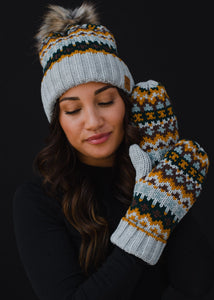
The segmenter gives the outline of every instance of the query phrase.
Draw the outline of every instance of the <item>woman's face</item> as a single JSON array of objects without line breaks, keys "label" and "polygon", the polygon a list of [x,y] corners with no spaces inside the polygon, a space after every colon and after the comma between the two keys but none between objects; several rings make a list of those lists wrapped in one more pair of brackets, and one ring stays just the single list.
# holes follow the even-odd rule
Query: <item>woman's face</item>
[{"label": "woman's face", "polygon": [[117,88],[105,83],[89,82],[70,89],[60,97],[59,102],[60,108],[59,119],[61,126],[69,142],[77,151],[80,160],[87,164],[95,166],[112,166],[114,161],[115,153],[122,141],[124,136],[123,122],[125,114],[125,105],[123,100],[118,92]]}]

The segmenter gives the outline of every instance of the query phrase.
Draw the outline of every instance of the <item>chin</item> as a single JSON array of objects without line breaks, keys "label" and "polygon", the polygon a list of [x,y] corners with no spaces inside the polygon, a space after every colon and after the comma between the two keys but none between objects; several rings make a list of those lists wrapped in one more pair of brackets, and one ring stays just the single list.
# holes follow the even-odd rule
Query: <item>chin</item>
[{"label": "chin", "polygon": [[93,159],[99,159],[97,160],[103,159],[107,159],[114,156],[115,154],[115,152],[109,152],[107,153],[100,153],[94,154],[90,156],[87,157],[91,158],[90,157]]},{"label": "chin", "polygon": [[115,153],[117,151],[92,151],[94,152],[89,152],[82,154],[84,153],[79,153],[79,158],[82,162],[90,165],[99,166],[112,166],[114,161]]}]

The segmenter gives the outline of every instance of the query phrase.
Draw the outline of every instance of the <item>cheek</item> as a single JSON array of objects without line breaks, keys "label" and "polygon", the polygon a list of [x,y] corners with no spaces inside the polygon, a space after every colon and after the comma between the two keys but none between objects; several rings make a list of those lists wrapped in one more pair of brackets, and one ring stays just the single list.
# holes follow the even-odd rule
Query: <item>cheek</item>
[{"label": "cheek", "polygon": [[124,104],[123,106],[122,104],[121,107],[120,105],[116,111],[115,109],[115,111],[112,115],[113,123],[114,121],[115,127],[116,125],[118,129],[123,130],[124,126],[125,109],[125,108]]},{"label": "cheek", "polygon": [[[70,143],[74,143],[72,142],[76,140],[77,135],[79,135],[78,128],[74,123],[69,120],[64,119],[66,118],[61,117],[60,119],[59,117],[59,121],[63,131],[64,131],[65,134]],[[75,131],[74,129],[75,127]]]}]

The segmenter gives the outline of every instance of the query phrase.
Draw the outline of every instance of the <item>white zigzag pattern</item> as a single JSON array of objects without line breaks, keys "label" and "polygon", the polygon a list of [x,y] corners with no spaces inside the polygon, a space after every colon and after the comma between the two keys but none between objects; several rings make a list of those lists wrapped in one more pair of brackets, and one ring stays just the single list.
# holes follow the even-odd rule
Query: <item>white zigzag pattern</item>
[{"label": "white zigzag pattern", "polygon": [[[181,220],[187,212],[187,211],[183,206],[183,205],[178,203],[178,201],[174,200],[173,196],[171,195],[167,195],[167,192],[163,191],[159,188],[153,188],[155,187],[150,185],[146,182],[142,183],[138,183],[135,185],[134,194],[142,194],[142,198],[147,195],[149,201],[150,200],[153,199],[152,205],[156,205],[157,201],[159,203],[160,207],[166,207],[165,212],[168,214],[169,210],[175,215],[175,219],[173,220],[177,220],[177,219]],[[181,198],[183,197],[181,194],[180,190],[176,190],[180,195],[181,202],[182,201],[188,201],[190,205],[190,199],[188,198]],[[158,186],[162,186],[161,185],[158,180],[158,177],[155,177],[156,181],[155,185]],[[170,189],[172,195],[171,186],[169,185],[168,185]]]},{"label": "white zigzag pattern", "polygon": [[[153,199],[152,205],[153,204],[154,205],[158,202],[162,208],[162,206],[166,207],[166,208],[165,212],[168,213],[169,209],[176,216],[175,219],[182,219],[185,214],[187,213],[187,209],[183,207],[183,205],[178,203],[178,201],[174,200],[173,195],[173,193],[179,194],[179,200],[182,202],[186,201],[189,203],[189,207],[191,207],[192,206],[190,197],[184,197],[180,189],[172,189],[171,185],[167,182],[161,182],[159,181],[159,177],[157,175],[149,176],[148,175],[145,177],[145,181],[144,183],[140,182],[135,185],[134,193],[135,193],[139,194],[140,192],[143,196],[147,196],[149,200]],[[179,175],[181,174],[185,176],[186,183],[187,182],[192,183],[195,187],[200,192],[201,188],[201,184],[199,184],[195,181],[194,181],[192,177],[187,176],[182,172],[180,172]],[[168,190],[171,195],[167,195],[167,192],[163,191],[158,187],[167,186]],[[154,180],[154,184],[156,188],[155,187],[147,183],[146,180],[152,180],[150,179]],[[177,169],[178,168],[170,163],[172,162],[168,162],[171,168]],[[160,165],[165,163],[164,162],[160,164]]]}]

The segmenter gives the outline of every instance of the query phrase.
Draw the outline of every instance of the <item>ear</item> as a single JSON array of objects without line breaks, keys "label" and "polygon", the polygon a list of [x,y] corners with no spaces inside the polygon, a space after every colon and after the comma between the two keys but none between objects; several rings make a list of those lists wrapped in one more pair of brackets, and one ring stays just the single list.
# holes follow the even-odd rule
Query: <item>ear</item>
[{"label": "ear", "polygon": [[136,171],[136,181],[139,181],[139,179],[148,174],[152,169],[152,163],[150,159],[148,154],[141,149],[139,145],[135,144],[134,144],[130,146],[129,151],[129,155],[132,163]]}]

